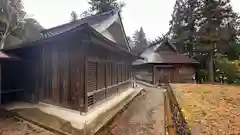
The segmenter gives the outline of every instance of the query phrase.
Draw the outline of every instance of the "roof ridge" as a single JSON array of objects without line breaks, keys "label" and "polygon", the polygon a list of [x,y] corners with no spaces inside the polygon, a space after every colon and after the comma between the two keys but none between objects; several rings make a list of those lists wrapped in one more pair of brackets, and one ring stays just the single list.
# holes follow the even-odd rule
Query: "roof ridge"
[{"label": "roof ridge", "polygon": [[90,16],[85,17],[77,20],[78,21],[82,20],[86,20],[91,19],[95,17],[105,15],[110,13],[114,14],[116,12],[120,12],[118,10],[114,9],[110,10],[105,12],[94,14]]}]

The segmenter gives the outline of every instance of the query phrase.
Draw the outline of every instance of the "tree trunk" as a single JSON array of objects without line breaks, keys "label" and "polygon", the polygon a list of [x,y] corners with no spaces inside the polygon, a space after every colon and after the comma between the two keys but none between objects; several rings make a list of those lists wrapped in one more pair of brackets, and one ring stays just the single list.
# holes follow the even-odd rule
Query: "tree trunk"
[{"label": "tree trunk", "polygon": [[0,47],[0,49],[3,49],[8,35],[9,28],[10,26],[8,24],[4,33],[1,38]]},{"label": "tree trunk", "polygon": [[210,51],[209,54],[209,64],[208,62],[209,66],[209,81],[212,83],[214,83],[214,71],[213,58],[213,51]]},{"label": "tree trunk", "polygon": [[3,35],[1,39],[0,45],[0,49],[3,49],[4,47],[5,42],[6,38],[6,35]]}]

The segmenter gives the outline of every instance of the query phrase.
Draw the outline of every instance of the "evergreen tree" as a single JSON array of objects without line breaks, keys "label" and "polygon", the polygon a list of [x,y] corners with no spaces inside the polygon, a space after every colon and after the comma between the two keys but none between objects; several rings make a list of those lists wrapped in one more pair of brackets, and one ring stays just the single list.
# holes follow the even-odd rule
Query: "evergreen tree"
[{"label": "evergreen tree", "polygon": [[132,50],[135,46],[130,36],[127,36],[127,40],[129,45]]},{"label": "evergreen tree", "polygon": [[185,2],[182,0],[176,0],[176,2],[174,6],[174,9],[172,15],[172,20],[170,22],[170,33],[172,37],[172,39],[174,39],[177,44],[178,51],[179,50],[182,54],[184,51],[184,37],[182,36],[186,36],[182,33],[184,33],[184,29],[183,31],[184,26],[184,22]]},{"label": "evergreen tree", "polygon": [[91,7],[90,7],[89,11],[92,13],[100,13],[104,12],[109,11],[116,8],[119,9],[120,9],[125,6],[125,4],[121,2],[119,3],[118,4],[117,0],[91,0],[87,3],[89,3]]},{"label": "evergreen tree", "polygon": [[142,27],[141,26],[140,30],[136,30],[133,36],[133,41],[135,48],[133,49],[134,53],[135,53],[139,55],[148,47],[148,44],[145,33]]},{"label": "evergreen tree", "polygon": [[88,11],[85,11],[81,13],[80,15],[80,19],[83,18],[88,17],[92,15],[94,15]]},{"label": "evergreen tree", "polygon": [[236,58],[239,54],[236,50],[238,44],[239,26],[239,18],[235,12],[233,11],[229,0],[177,0],[174,7],[174,11],[172,15],[172,19],[170,22],[170,34],[171,38],[175,41],[180,52],[185,53],[199,61],[202,73],[206,74],[207,73],[211,82],[215,80],[214,74],[218,68],[219,64],[215,64],[224,62],[218,62],[215,55],[216,53],[220,53],[227,57],[227,59],[232,58]]},{"label": "evergreen tree", "polygon": [[199,12],[198,13],[199,9],[198,7],[199,5],[199,1],[197,0],[177,0],[175,4],[173,13],[172,14],[172,19],[170,22],[170,34],[173,40],[176,42],[178,50],[182,53],[186,53],[190,56],[192,57],[193,55],[195,43],[196,30],[195,25],[196,27],[196,22],[198,18]]},{"label": "evergreen tree", "polygon": [[[233,41],[236,35],[234,31],[229,27],[232,20],[232,19],[236,17],[234,13],[230,4],[229,5],[230,1],[222,0],[214,1],[216,0],[203,0],[201,3],[201,18],[198,23],[199,30],[198,33],[198,42],[197,51],[207,53],[208,57],[208,65],[209,77],[209,81],[214,82],[215,77],[214,76],[215,69],[214,66],[214,60],[215,54],[218,50],[220,53],[223,49],[224,50],[230,46],[230,43],[232,39]],[[230,34],[226,38],[226,33]]]},{"label": "evergreen tree", "polygon": [[74,11],[72,11],[71,14],[71,21],[76,21],[78,18],[78,16],[76,12]]}]

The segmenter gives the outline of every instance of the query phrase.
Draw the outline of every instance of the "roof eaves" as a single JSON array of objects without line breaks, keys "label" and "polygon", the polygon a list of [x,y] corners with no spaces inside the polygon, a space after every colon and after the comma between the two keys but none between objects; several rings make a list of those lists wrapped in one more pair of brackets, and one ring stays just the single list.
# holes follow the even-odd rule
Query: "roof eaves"
[{"label": "roof eaves", "polygon": [[168,38],[167,41],[172,48],[177,52],[178,52],[176,47]]},{"label": "roof eaves", "polygon": [[141,57],[136,55],[125,48],[120,45],[116,45],[116,43],[115,43],[104,36],[89,25],[88,24],[88,29],[89,27],[92,33],[93,31],[93,33],[107,42],[114,45],[112,46],[115,47],[120,50],[131,55],[140,59],[144,59]]},{"label": "roof eaves", "polygon": [[120,21],[121,27],[121,28],[123,32],[125,41],[127,45],[128,50],[131,51],[128,40],[127,39],[126,33],[124,28],[123,25],[122,18],[119,10],[118,13]]}]

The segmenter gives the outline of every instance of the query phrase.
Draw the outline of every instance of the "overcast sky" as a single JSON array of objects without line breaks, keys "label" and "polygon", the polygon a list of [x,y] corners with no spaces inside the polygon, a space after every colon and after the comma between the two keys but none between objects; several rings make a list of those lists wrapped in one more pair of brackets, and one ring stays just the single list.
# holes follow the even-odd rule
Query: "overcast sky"
[{"label": "overcast sky", "polygon": [[[148,38],[153,39],[158,36],[167,32],[169,28],[169,22],[171,18],[171,15],[175,1],[176,0],[121,0],[126,3],[126,7],[124,7],[122,12],[123,22],[126,32],[128,36],[132,36],[135,30],[140,28],[142,26]],[[88,6],[87,0],[23,0],[24,4],[25,10],[32,17],[38,20],[43,27],[48,28],[56,26],[70,21],[70,17],[71,11],[75,11],[79,14],[88,9],[89,5]],[[232,5],[235,11],[240,12],[240,0],[232,0]]]}]

